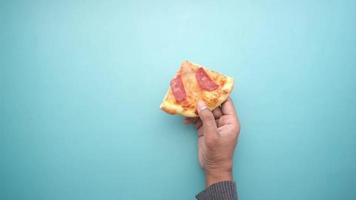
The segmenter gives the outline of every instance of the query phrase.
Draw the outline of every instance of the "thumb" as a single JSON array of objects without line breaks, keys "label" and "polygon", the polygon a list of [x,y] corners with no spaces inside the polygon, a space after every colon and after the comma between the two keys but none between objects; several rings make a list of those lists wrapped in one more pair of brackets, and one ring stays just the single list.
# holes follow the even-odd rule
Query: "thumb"
[{"label": "thumb", "polygon": [[197,105],[198,109],[198,114],[203,124],[203,128],[204,132],[207,136],[208,137],[217,135],[217,127],[213,113],[211,112],[205,103],[206,102],[200,101],[199,101]]}]

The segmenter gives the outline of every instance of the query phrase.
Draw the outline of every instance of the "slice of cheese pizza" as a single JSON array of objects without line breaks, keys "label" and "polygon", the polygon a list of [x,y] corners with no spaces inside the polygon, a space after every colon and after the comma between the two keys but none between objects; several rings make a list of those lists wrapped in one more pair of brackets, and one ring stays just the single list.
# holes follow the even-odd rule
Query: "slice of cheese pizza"
[{"label": "slice of cheese pizza", "polygon": [[170,87],[167,92],[160,106],[162,110],[170,114],[179,114],[188,117],[198,117],[196,105],[199,100],[204,101],[209,109],[212,110],[221,105],[229,96],[233,88],[233,79],[230,77],[208,69],[203,66],[185,60],[181,65],[180,68],[170,83]]}]

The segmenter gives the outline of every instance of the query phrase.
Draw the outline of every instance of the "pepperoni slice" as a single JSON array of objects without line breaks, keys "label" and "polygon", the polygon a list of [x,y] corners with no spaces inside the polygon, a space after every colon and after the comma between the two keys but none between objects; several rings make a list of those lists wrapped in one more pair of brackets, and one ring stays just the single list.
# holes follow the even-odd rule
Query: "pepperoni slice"
[{"label": "pepperoni slice", "polygon": [[185,100],[186,98],[186,94],[185,89],[183,84],[182,79],[180,75],[178,75],[175,79],[171,80],[170,85],[172,92],[177,102],[181,102]]},{"label": "pepperoni slice", "polygon": [[199,86],[201,87],[199,88],[209,91],[217,90],[218,86],[208,75],[204,69],[200,67],[197,71],[195,75]]}]

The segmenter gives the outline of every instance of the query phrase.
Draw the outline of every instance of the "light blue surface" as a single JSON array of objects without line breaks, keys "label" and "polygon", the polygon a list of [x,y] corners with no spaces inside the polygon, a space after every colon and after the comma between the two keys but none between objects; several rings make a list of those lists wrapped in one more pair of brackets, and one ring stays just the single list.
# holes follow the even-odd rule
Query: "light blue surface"
[{"label": "light blue surface", "polygon": [[158,108],[171,78],[182,60],[188,59],[232,76],[237,80],[232,97],[238,107],[242,128],[234,169],[240,200],[332,199],[355,200],[356,194],[356,1],[336,0],[331,1],[311,0],[294,1],[290,0],[270,1],[257,0],[231,1],[9,1],[0,2],[0,199],[54,200],[103,199],[193,199],[194,195],[204,188],[204,178],[197,162],[196,136],[193,128],[184,126],[180,117],[167,115]]}]

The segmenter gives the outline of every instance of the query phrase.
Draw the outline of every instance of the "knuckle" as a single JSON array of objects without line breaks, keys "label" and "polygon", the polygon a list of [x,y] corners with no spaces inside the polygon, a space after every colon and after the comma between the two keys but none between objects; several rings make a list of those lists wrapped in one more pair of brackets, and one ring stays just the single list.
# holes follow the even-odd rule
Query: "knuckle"
[{"label": "knuckle", "polygon": [[221,117],[222,123],[227,124],[229,123],[229,118],[227,117],[223,117],[222,119]]}]

